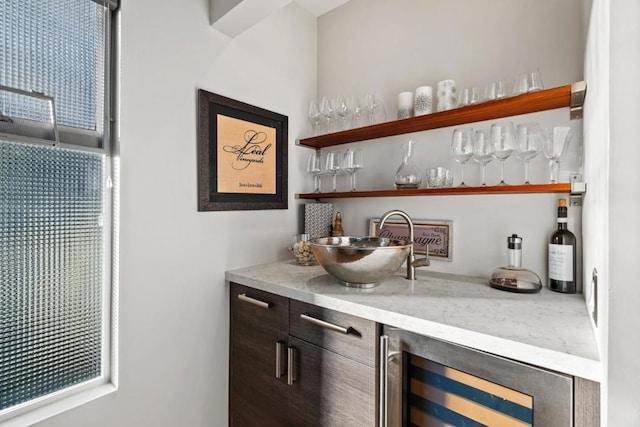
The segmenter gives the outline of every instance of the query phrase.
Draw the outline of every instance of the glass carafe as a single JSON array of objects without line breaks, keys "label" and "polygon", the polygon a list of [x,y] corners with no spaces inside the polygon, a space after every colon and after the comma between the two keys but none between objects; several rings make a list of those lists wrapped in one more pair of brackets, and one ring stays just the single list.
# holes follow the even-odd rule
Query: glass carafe
[{"label": "glass carafe", "polygon": [[541,281],[538,275],[532,271],[522,268],[522,238],[514,234],[507,238],[508,256],[508,266],[498,268],[494,270],[489,281],[490,286],[494,288],[513,292],[528,293],[538,292],[542,286]]},{"label": "glass carafe", "polygon": [[395,187],[398,189],[405,189],[418,188],[421,182],[421,177],[418,168],[413,160],[413,155],[415,142],[413,140],[409,140],[408,142],[402,145],[403,155],[402,161],[395,175]]}]

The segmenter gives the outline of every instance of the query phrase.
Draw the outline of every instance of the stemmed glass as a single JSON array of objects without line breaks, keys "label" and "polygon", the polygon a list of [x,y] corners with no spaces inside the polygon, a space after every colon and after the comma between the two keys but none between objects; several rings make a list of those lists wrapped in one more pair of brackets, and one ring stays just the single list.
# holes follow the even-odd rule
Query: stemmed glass
[{"label": "stemmed glass", "polygon": [[451,146],[451,155],[461,166],[461,181],[458,187],[468,187],[464,182],[464,169],[465,165],[472,156],[473,152],[474,134],[474,130],[470,127],[464,127],[455,129],[454,128]]},{"label": "stemmed glass", "polygon": [[486,166],[493,158],[493,147],[489,139],[489,133],[485,130],[478,130],[475,134],[475,138],[473,146],[473,160],[481,165],[482,175],[482,181],[481,186],[486,186]]},{"label": "stemmed glass", "polygon": [[356,150],[348,149],[344,152],[343,159],[343,165],[342,167],[344,171],[350,174],[351,182],[351,191],[356,191],[356,172],[364,167],[363,161],[362,154],[361,150],[357,149]]},{"label": "stemmed glass", "polygon": [[333,107],[336,115],[340,122],[340,129],[338,130],[343,130],[347,129],[347,120],[349,112],[348,105],[343,96],[339,96],[334,100]]},{"label": "stemmed glass", "polygon": [[352,128],[356,128],[360,126],[360,117],[362,113],[362,107],[359,98],[355,96],[353,96],[348,99],[347,106],[351,119],[351,124]]},{"label": "stemmed glass", "polygon": [[542,147],[544,155],[549,161],[550,183],[558,183],[558,174],[560,161],[566,152],[569,142],[572,137],[571,127],[561,126],[550,129],[545,128],[541,130],[540,134],[542,138]]},{"label": "stemmed glass", "polygon": [[322,171],[321,168],[321,158],[318,152],[314,151],[308,156],[307,168],[307,172],[311,174],[314,178],[314,193],[318,193],[321,192],[320,187],[321,183],[320,176]]},{"label": "stemmed glass", "polygon": [[333,128],[334,110],[333,106],[331,102],[327,97],[323,97],[321,101],[320,107],[320,111],[322,116],[327,124],[327,133],[331,133]]},{"label": "stemmed glass", "polygon": [[540,129],[538,123],[522,123],[517,125],[516,130],[516,146],[515,151],[516,157],[524,162],[525,178],[524,184],[528,185],[531,184],[529,180],[529,161],[539,154],[540,146]]},{"label": "stemmed glass", "polygon": [[334,152],[327,152],[325,160],[325,167],[324,172],[327,174],[332,176],[332,191],[335,192],[337,191],[337,174],[341,167],[341,160],[338,154]]},{"label": "stemmed glass", "polygon": [[[383,121],[386,120],[386,113],[384,107],[381,103],[379,97],[372,93],[368,93],[365,98],[365,108],[367,112],[368,120],[368,124],[374,124],[379,121]],[[377,118],[380,117],[380,120]]]},{"label": "stemmed glass", "polygon": [[505,121],[491,124],[489,138],[494,151],[492,156],[500,161],[500,181],[497,186],[503,186],[508,185],[504,180],[504,162],[513,152],[515,148],[515,140],[514,136],[515,132],[513,122],[509,121]]},{"label": "stemmed glass", "polygon": [[320,134],[320,129],[322,117],[318,104],[316,100],[312,100],[309,107],[308,116],[312,126],[313,134],[315,136]]}]

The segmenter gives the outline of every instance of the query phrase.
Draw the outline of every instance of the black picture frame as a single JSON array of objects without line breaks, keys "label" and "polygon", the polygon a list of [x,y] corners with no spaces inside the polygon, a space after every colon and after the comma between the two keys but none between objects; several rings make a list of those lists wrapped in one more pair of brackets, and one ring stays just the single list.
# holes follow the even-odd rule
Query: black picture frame
[{"label": "black picture frame", "polygon": [[[288,209],[288,187],[287,183],[288,159],[288,117],[284,115],[267,110],[204,90],[198,89],[198,211]],[[223,172],[229,170],[239,174],[245,173],[227,165],[241,165],[249,174],[261,168],[266,171],[265,186],[272,189],[268,194],[251,188],[263,188],[262,182],[242,184],[238,183],[239,188],[235,191],[228,188],[230,184],[219,174],[219,163]],[[229,138],[222,127],[221,121],[239,123],[247,128],[241,138]],[[251,128],[253,123],[257,129],[267,130],[270,138],[258,142]],[[275,150],[275,160],[271,151],[268,156],[268,166],[262,163],[268,150]],[[222,185],[228,186],[222,191],[218,191]]]}]

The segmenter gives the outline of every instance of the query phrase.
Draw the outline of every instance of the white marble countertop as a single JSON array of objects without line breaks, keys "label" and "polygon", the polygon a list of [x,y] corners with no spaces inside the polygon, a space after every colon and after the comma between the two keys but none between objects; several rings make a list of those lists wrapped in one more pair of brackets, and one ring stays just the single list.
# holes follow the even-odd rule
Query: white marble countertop
[{"label": "white marble countertop", "polygon": [[292,261],[253,266],[226,272],[226,280],[294,299],[358,316],[391,326],[476,349],[533,365],[599,382],[601,378],[601,367],[593,331],[582,295],[569,295],[552,292],[545,288],[534,294],[523,294],[500,291],[487,286],[486,279],[419,271],[417,280],[409,281],[399,272],[371,290],[348,288],[342,285],[319,266],[307,267],[297,265]]}]

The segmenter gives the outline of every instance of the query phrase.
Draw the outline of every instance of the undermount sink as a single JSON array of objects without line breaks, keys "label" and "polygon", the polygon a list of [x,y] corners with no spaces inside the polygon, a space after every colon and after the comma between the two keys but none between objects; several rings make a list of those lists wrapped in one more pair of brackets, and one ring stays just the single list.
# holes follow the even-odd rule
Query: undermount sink
[{"label": "undermount sink", "polygon": [[344,236],[340,237],[327,237],[312,239],[309,243],[310,247],[319,263],[328,273],[338,279],[340,283],[346,286],[362,288],[370,288],[376,286],[382,281],[396,272],[411,252],[412,245],[411,241],[378,237],[355,237]]}]

